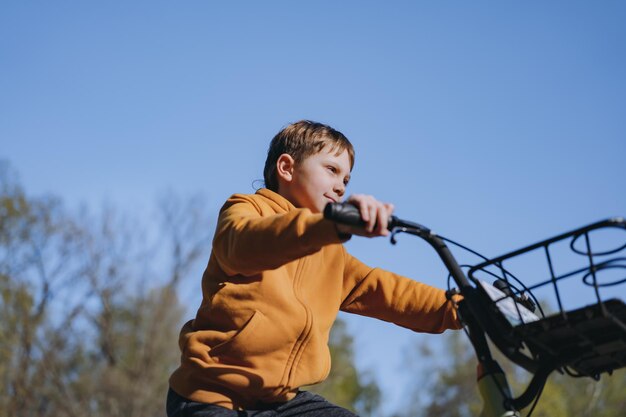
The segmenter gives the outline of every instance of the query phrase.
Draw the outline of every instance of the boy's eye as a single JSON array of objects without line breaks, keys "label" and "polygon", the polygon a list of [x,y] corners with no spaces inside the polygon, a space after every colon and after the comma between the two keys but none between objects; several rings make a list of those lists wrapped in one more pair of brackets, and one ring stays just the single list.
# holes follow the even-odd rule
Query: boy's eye
[{"label": "boy's eye", "polygon": [[333,173],[336,173],[337,172],[336,168],[332,166],[328,166],[327,169]]}]

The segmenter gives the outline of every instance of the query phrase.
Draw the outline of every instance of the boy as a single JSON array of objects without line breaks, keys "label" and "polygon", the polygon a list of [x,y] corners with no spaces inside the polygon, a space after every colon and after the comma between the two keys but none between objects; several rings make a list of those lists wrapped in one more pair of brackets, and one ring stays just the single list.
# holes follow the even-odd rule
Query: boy
[{"label": "boy", "polygon": [[381,319],[419,332],[440,333],[446,329],[461,328],[454,307],[446,300],[445,292],[383,270],[369,267],[347,253],[342,244],[353,234],[369,237],[388,235],[387,222],[394,207],[365,195],[351,196],[346,200],[358,206],[366,226],[361,229],[333,223],[323,218],[322,212],[327,203],[339,201],[343,198],[354,162],[354,149],[344,135],[328,126],[310,121],[300,121],[286,127],[275,136],[270,145],[264,171],[265,187],[252,195],[234,194],[221,209],[209,261],[202,280],[203,300],[195,318],[184,325],[178,342],[182,352],[181,365],[171,376],[167,407],[168,417],[261,416],[355,416],[351,412],[329,403],[321,397],[297,388],[323,381],[330,371],[329,332],[339,310]]}]

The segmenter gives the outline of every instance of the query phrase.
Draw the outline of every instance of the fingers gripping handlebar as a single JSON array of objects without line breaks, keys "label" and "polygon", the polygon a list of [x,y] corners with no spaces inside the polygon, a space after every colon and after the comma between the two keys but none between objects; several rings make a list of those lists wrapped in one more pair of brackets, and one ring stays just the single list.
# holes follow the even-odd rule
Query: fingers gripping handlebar
[{"label": "fingers gripping handlebar", "polygon": [[[333,221],[353,226],[364,226],[365,222],[361,218],[360,211],[355,205],[347,203],[329,203],[325,208],[324,213],[324,217]],[[410,228],[418,230],[422,233],[427,234],[431,233],[430,229],[416,223],[403,220],[395,216],[391,216],[389,219],[387,228],[391,231],[396,228]]]},{"label": "fingers gripping handlebar", "polygon": [[[485,303],[481,295],[470,282],[442,238],[438,236],[428,228],[416,223],[403,220],[395,216],[391,216],[388,223],[388,228],[392,233],[392,243],[395,243],[394,236],[398,233],[402,232],[418,236],[430,244],[435,250],[457,284],[464,299],[458,304],[460,317],[466,327],[468,335],[476,351],[477,357],[485,369],[485,373],[494,374],[501,372],[500,368],[492,358],[485,334],[485,330],[491,326],[492,320],[484,307]],[[358,227],[365,224],[361,218],[359,209],[354,205],[347,203],[329,203],[324,209],[324,217],[336,222]],[[535,375],[533,387],[516,400],[509,399],[519,405],[525,406],[529,398],[533,398],[547,376],[547,372]]]},{"label": "fingers gripping handlebar", "polygon": [[[573,369],[576,376],[591,376],[597,379],[600,373],[626,367],[626,348],[616,341],[622,340],[626,330],[626,308],[621,300],[603,297],[598,289],[623,283],[626,279],[607,283],[601,281],[595,276],[603,269],[626,268],[623,262],[626,244],[610,250],[592,251],[590,231],[626,229],[626,221],[622,218],[611,218],[576,229],[494,258],[489,259],[451,240],[441,237],[422,225],[390,216],[387,227],[391,232],[391,242],[395,244],[395,234],[406,233],[420,237],[434,248],[456,283],[464,298],[456,306],[485,375],[503,374],[492,357],[487,335],[507,358],[534,374],[530,383],[519,397],[514,398],[504,390],[490,400],[499,407],[505,404],[507,410],[524,408],[538,398],[549,374],[556,369]],[[533,314],[537,301],[534,295],[528,298],[523,289],[529,289],[503,266],[503,262],[532,252],[534,256],[540,252],[546,256],[545,263],[549,269],[548,278],[529,288],[552,288],[560,312],[546,317],[540,307],[539,316]],[[563,311],[558,284],[564,279],[577,276],[594,291],[597,302],[573,310]],[[365,225],[356,206],[345,203],[334,203],[325,206],[324,215],[329,220],[357,227]],[[578,265],[572,270],[555,275],[550,254],[552,246],[557,244],[555,251],[561,251],[566,244],[576,254],[585,256],[589,265]],[[457,245],[484,259],[479,265],[467,266],[467,275],[458,264],[445,242]],[[514,278],[521,288],[515,288],[508,279]],[[483,280],[497,278],[491,287]],[[555,328],[568,330],[564,332],[553,332]]]},{"label": "fingers gripping handlebar", "polygon": [[[468,289],[472,287],[443,240],[428,228],[417,223],[401,219],[395,216],[391,216],[388,222],[388,228],[392,233],[392,243],[395,243],[394,237],[396,233],[403,232],[418,236],[427,241],[436,251],[450,272],[452,276],[461,289]],[[355,205],[348,203],[330,203],[325,206],[324,215],[325,218],[336,222],[358,227],[365,224],[361,218],[359,209]]]}]

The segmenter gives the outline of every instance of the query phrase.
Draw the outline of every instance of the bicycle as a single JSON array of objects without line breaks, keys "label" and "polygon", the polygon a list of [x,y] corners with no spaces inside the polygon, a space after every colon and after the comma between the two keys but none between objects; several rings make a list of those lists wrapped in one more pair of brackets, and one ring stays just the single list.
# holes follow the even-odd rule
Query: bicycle
[{"label": "bicycle", "polygon": [[[600,273],[626,269],[626,243],[608,249],[592,250],[592,239],[601,231],[626,230],[626,221],[622,218],[611,218],[582,227],[490,259],[456,242],[438,235],[423,225],[391,216],[388,227],[393,245],[399,232],[420,237],[433,247],[449,272],[448,283],[453,279],[458,288],[448,288],[447,295],[450,300],[456,294],[462,295],[462,300],[456,304],[459,315],[478,359],[477,385],[483,401],[482,417],[520,417],[520,410],[532,404],[528,416],[532,414],[549,375],[556,370],[575,377],[590,377],[598,380],[602,374],[626,367],[626,306],[623,300],[616,298],[607,299],[603,291],[626,283],[626,277],[600,280]],[[526,285],[512,273],[508,265],[526,256],[539,253],[544,256],[549,278],[538,280],[534,285]],[[503,370],[493,357],[488,338],[507,359],[534,375],[522,394],[514,398]],[[357,226],[363,224],[357,207],[346,203],[329,203],[323,215],[330,220]],[[580,277],[584,287],[592,289],[592,302],[575,308],[568,307],[567,299],[559,290],[575,282],[574,277]],[[564,255],[563,247],[568,248],[569,253],[585,259],[583,266],[559,274],[554,254]],[[482,262],[474,265],[460,265],[448,247],[446,242],[464,249],[481,258]],[[552,294],[558,309],[553,313],[547,313],[550,300],[540,302],[535,293],[543,291]],[[490,285],[485,279],[494,279]]]}]

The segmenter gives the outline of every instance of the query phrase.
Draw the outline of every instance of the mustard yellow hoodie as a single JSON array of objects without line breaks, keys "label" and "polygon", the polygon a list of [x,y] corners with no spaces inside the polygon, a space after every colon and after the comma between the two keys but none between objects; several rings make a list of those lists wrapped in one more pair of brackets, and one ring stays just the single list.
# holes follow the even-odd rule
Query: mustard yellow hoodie
[{"label": "mustard yellow hoodie", "polygon": [[369,267],[347,253],[333,223],[307,209],[298,209],[282,196],[267,189],[262,189],[253,195],[234,194],[221,209],[209,261],[202,279],[203,300],[194,319],[185,324],[180,332],[181,365],[171,376],[170,385],[177,393],[193,401],[212,403],[231,409],[254,408],[256,404],[286,401],[294,397],[298,387],[319,382],[326,378],[330,369],[330,353],[327,345],[330,330],[339,310],[385,320],[418,332],[439,333],[447,329],[460,327],[454,308],[446,299],[444,291],[380,269]]}]

